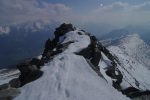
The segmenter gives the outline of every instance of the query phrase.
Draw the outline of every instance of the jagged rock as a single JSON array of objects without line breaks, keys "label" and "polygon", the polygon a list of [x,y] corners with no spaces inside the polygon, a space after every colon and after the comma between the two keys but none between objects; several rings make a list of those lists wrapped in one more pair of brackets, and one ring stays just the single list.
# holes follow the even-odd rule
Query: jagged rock
[{"label": "jagged rock", "polygon": [[100,69],[98,65],[101,58],[101,52],[97,47],[97,40],[95,36],[90,36],[90,34],[86,34],[89,35],[91,42],[91,44],[86,48],[82,50],[78,53],[75,54],[81,55],[90,61],[89,65],[90,64],[93,64],[91,66],[94,71],[100,76],[101,76],[100,71]]},{"label": "jagged rock", "polygon": [[8,97],[0,97],[0,100],[12,100],[14,99],[10,96],[6,96]]},{"label": "jagged rock", "polygon": [[45,63],[46,63],[56,55],[60,53],[62,53],[63,50],[61,49],[57,49],[59,50],[52,51],[48,51],[46,55],[42,57],[41,61]]},{"label": "jagged rock", "polygon": [[82,33],[80,32],[77,33],[80,35],[82,35]]},{"label": "jagged rock", "polygon": [[66,33],[70,31],[73,31],[74,29],[72,24],[68,24],[63,23],[63,24],[59,26],[61,27],[56,28],[56,31],[54,32],[55,38],[58,38]]},{"label": "jagged rock", "polygon": [[94,66],[98,66],[99,62],[101,58],[101,50],[100,52],[97,48],[94,50],[94,54],[92,60],[91,58],[91,62]]},{"label": "jagged rock", "polygon": [[0,91],[6,90],[10,88],[19,88],[20,86],[20,80],[17,78],[10,80],[9,83],[4,84],[0,85]]},{"label": "jagged rock", "polygon": [[0,91],[0,100],[13,100],[13,98],[14,98],[21,93],[20,92],[19,90],[14,88],[9,88],[11,89],[8,89]]},{"label": "jagged rock", "polygon": [[[113,66],[112,66],[108,68],[106,72],[107,75],[114,79],[118,79],[119,75],[121,79],[122,77],[123,79],[123,77],[120,71],[118,70]],[[117,76],[116,74],[117,71]]]},{"label": "jagged rock", "polygon": [[45,44],[44,52],[43,52],[42,56],[46,56],[49,51],[51,51],[56,47],[57,43],[56,39],[53,39],[52,41],[49,39],[48,39]]},{"label": "jagged rock", "polygon": [[[59,37],[70,31],[73,31],[74,30],[74,26],[73,28],[72,24],[66,24],[64,23],[58,27],[54,33],[55,37],[53,40],[48,39],[45,44],[45,48],[43,53],[42,56],[42,61],[46,62],[44,63],[48,62],[52,57],[53,59],[53,56],[60,53],[66,48],[67,48],[67,46],[71,43],[73,43],[73,41],[67,42],[69,43],[62,44],[58,44],[59,40]],[[52,50],[55,49],[57,50]]]},{"label": "jagged rock", "polygon": [[[113,82],[113,87],[120,91],[121,91],[121,86],[120,85],[122,81],[123,77],[123,76],[119,70],[114,67],[116,66],[112,66],[108,68],[106,72],[107,75],[113,79],[117,79],[116,80],[111,82]],[[117,74],[116,75],[116,73],[117,73]]]},{"label": "jagged rock", "polygon": [[130,87],[122,91],[123,94],[127,94],[132,92],[136,92],[139,91],[139,90],[133,87]]},{"label": "jagged rock", "polygon": [[94,36],[90,36],[91,41],[96,42],[98,42],[97,38]]},{"label": "jagged rock", "polygon": [[[56,50],[48,50],[47,53],[46,51],[44,56],[43,54],[42,61],[46,63],[52,58],[54,58],[52,57],[60,53],[61,53],[67,48],[69,44],[74,43],[74,41],[69,41],[69,42],[62,44],[58,44],[53,47],[53,49],[54,49]],[[54,48],[54,47],[55,47],[56,48]]]},{"label": "jagged rock", "polygon": [[57,43],[57,41],[58,40],[54,39],[52,41],[49,39],[48,39],[45,44],[45,49],[48,50],[52,50],[56,47]]},{"label": "jagged rock", "polygon": [[88,59],[92,58],[95,54],[96,42],[96,38],[93,36],[90,37],[91,41],[91,44],[86,48],[82,50],[78,53],[76,54],[81,55],[87,59]]},{"label": "jagged rock", "polygon": [[41,68],[39,67],[44,65],[44,61],[40,60],[36,58],[34,58],[30,61],[30,65],[36,65],[38,69],[39,68]]},{"label": "jagged rock", "polygon": [[45,44],[45,49],[50,50],[52,50],[54,47],[51,40],[49,39],[48,39]]},{"label": "jagged rock", "polygon": [[51,56],[54,56],[60,53],[62,53],[62,50],[55,50],[57,51],[52,52]]},{"label": "jagged rock", "polygon": [[55,38],[51,41],[50,39],[47,40],[45,44],[45,48],[43,53],[42,56],[42,60],[41,61],[45,63],[47,63],[47,61],[49,61],[52,55],[53,53],[54,55],[54,53],[53,49],[56,48],[57,44],[58,46],[58,40],[59,39]]},{"label": "jagged rock", "polygon": [[10,87],[15,88],[19,88],[21,85],[20,80],[18,78],[14,78],[16,79],[13,79],[10,81],[9,82]]},{"label": "jagged rock", "polygon": [[81,30],[79,31],[86,32],[85,30]]},{"label": "jagged rock", "polygon": [[119,91],[121,91],[122,88],[121,87],[119,82],[117,81],[112,81],[113,85],[112,83],[112,86]]},{"label": "jagged rock", "polygon": [[28,62],[25,62],[21,64],[17,65],[17,68],[20,70],[21,74],[19,77],[20,83],[21,81],[21,86],[25,85],[25,84],[35,80],[41,76],[42,76],[43,72],[41,71],[40,70],[36,65],[31,65],[30,61],[26,61]]},{"label": "jagged rock", "polygon": [[33,67],[30,65],[30,61],[26,61],[22,63],[17,65],[17,68],[20,70],[21,74],[25,74],[29,72],[34,70],[38,70],[38,68],[34,66]]},{"label": "jagged rock", "polygon": [[98,48],[97,45],[97,41],[98,41],[95,36],[90,36],[91,42],[92,56],[91,62],[94,66],[98,66],[99,62],[101,58],[101,52]]},{"label": "jagged rock", "polygon": [[17,96],[20,92],[17,88],[16,90],[16,88],[20,87],[20,83],[19,85],[17,81],[19,80],[16,79],[14,79],[9,82],[9,83],[1,85],[0,88],[0,100],[13,100],[13,98]]},{"label": "jagged rock", "polygon": [[20,74],[19,79],[21,82],[21,86],[22,86],[37,79],[41,77],[43,74],[43,72],[39,70],[38,70],[31,72],[25,74],[27,75],[21,75]]},{"label": "jagged rock", "polygon": [[130,87],[124,90],[122,90],[122,93],[126,95],[131,98],[139,97],[141,96],[148,95],[146,96],[150,95],[150,91],[149,90],[145,91],[140,90],[134,87]]},{"label": "jagged rock", "polygon": [[87,59],[90,59],[91,58],[93,54],[93,50],[91,49],[91,45],[88,46],[88,47],[84,49],[77,53],[75,54],[80,55],[81,55]]},{"label": "jagged rock", "polygon": [[74,43],[74,41],[69,41],[69,42],[57,45],[56,50],[57,52],[57,50],[61,50],[64,51],[67,47],[68,49],[68,46],[72,43]]},{"label": "jagged rock", "polygon": [[132,98],[132,100],[150,100],[150,95],[143,95],[143,96]]},{"label": "jagged rock", "polygon": [[7,82],[6,84],[0,85],[0,91],[3,90],[8,89],[9,88],[9,84]]},{"label": "jagged rock", "polygon": [[114,60],[116,60],[114,56],[110,53],[108,49],[105,47],[99,42],[98,41],[97,45],[100,51],[101,51],[112,61],[114,61],[111,63],[115,63]]}]

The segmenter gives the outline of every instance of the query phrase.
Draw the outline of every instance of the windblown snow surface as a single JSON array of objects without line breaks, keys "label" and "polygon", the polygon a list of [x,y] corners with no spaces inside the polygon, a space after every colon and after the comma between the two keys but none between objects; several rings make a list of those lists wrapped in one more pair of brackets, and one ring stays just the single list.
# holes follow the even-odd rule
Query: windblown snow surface
[{"label": "windblown snow surface", "polygon": [[64,43],[70,41],[74,41],[74,43],[70,44],[68,48],[65,51],[58,55],[54,57],[55,58],[48,63],[43,66],[42,71],[44,71],[44,73],[42,77],[37,80],[26,85],[21,88],[21,94],[13,100],[130,100],[125,96],[123,95],[106,82],[104,79],[97,75],[95,71],[89,65],[84,57],[74,54],[74,52],[77,52],[85,48],[90,44],[90,40],[89,36],[82,32],[82,35],[77,34],[78,30],[67,33],[64,37],[60,38],[60,43]]},{"label": "windblown snow surface", "polygon": [[132,86],[141,90],[145,90],[150,89],[150,82],[149,78],[150,74],[150,70],[148,70],[149,61],[150,59],[147,54],[150,54],[150,50],[148,45],[144,43],[144,41],[140,39],[140,37],[136,34],[131,34],[133,35],[129,35],[123,38],[121,38],[119,42],[113,46],[109,46],[108,49],[110,50],[112,54],[118,58],[120,64],[117,66],[119,70],[120,70],[123,75],[123,81],[121,85],[122,85],[122,88],[126,88]]}]

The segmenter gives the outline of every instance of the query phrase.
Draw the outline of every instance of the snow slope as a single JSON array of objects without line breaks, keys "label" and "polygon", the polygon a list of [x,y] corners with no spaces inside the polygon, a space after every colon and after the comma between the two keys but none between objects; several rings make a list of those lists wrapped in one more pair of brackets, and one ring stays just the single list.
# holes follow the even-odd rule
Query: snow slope
[{"label": "snow slope", "polygon": [[109,49],[113,54],[117,56],[120,62],[120,65],[118,65],[119,70],[121,71],[124,77],[123,80],[124,78],[124,80],[122,84],[123,89],[124,88],[128,88],[126,87],[132,86],[137,88],[141,90],[145,90],[150,89],[150,82],[149,78],[150,72],[146,67],[133,58],[125,54],[119,47],[111,46]]},{"label": "snow slope", "polygon": [[67,33],[67,34],[59,40],[61,44],[71,41],[74,41],[74,43],[71,43],[67,49],[63,52],[60,54],[55,56],[53,60],[46,64],[42,69],[44,72],[43,76],[37,80],[26,85],[21,88],[21,94],[13,100],[130,100],[125,96],[123,95],[106,82],[104,79],[97,75],[95,71],[89,65],[84,57],[74,54],[74,52],[77,52],[85,48],[90,44],[90,40],[89,36],[82,32],[82,36],[78,34],[78,30]]},{"label": "snow slope", "polygon": [[140,63],[144,64],[144,66],[146,66],[150,68],[150,61],[149,63],[150,57],[150,46],[145,43],[140,37],[138,34],[130,34],[132,35],[128,35],[120,39],[120,40],[116,45],[125,53],[136,60]]},{"label": "snow slope", "polygon": [[101,98],[101,100],[128,100],[128,99],[116,90],[111,86],[110,86],[92,70],[86,61],[83,57],[72,54],[67,53],[63,53],[55,58],[55,59],[48,64],[42,69],[44,72],[44,76],[39,79],[38,80],[26,85],[22,89],[22,94],[14,100],[48,100],[46,99],[55,100],[96,100]]},{"label": "snow slope", "polygon": [[145,44],[143,40],[141,40],[139,36],[136,34],[131,34],[133,35],[129,35],[123,38],[121,38],[119,42],[113,46],[109,46],[108,48],[111,52],[114,55],[118,58],[119,62],[118,66],[117,66],[119,70],[120,70],[123,75],[123,81],[121,85],[123,89],[124,88],[130,87],[132,86],[141,90],[145,90],[150,89],[150,79],[149,81],[150,71],[148,70],[149,64],[149,59],[147,54],[150,54],[149,50],[150,50],[148,45]]}]

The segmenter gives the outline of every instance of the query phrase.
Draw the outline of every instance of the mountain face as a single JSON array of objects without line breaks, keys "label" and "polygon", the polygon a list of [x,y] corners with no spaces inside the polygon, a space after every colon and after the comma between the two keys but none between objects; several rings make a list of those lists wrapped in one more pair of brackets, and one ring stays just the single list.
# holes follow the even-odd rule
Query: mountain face
[{"label": "mountain face", "polygon": [[[133,38],[129,36],[121,39],[121,40],[118,44],[109,46],[107,48],[102,45],[96,37],[85,31],[74,27],[70,24],[63,24],[59,27],[58,27],[54,33],[55,37],[53,40],[49,39],[46,41],[44,50],[42,54],[37,58],[33,58],[23,62],[23,63],[16,65],[20,72],[20,77],[11,80],[6,84],[0,85],[0,99],[5,100],[9,99],[12,100],[45,100],[49,99],[54,100],[95,100],[99,99],[106,100],[149,100],[150,91],[150,84],[149,77],[150,73],[147,67],[137,59],[130,52],[130,56],[124,47],[132,49],[130,46],[126,46],[127,43],[124,41],[131,42],[128,40]],[[133,37],[137,37],[135,34]],[[136,39],[133,40],[135,42]],[[139,42],[143,43],[142,41]]]},{"label": "mountain face", "polygon": [[1,46],[0,53],[0,68],[3,68],[14,67],[17,63],[29,58],[39,55],[42,51],[44,43],[47,38],[48,37],[52,37],[52,34],[53,28],[55,25],[53,26],[48,24],[44,24],[40,22],[36,22],[32,23],[25,23],[13,25],[7,26],[0,26],[0,48]]},{"label": "mountain face", "polygon": [[143,41],[138,34],[130,34],[132,35],[128,35],[126,36],[121,38],[118,42],[114,44],[114,46],[118,46],[125,54],[133,58],[138,61],[138,62],[142,64],[148,68],[150,67],[150,61],[149,63],[150,55],[150,46]]},{"label": "mountain face", "polygon": [[142,39],[140,35],[136,33],[129,33],[125,35],[126,34],[122,34],[121,36],[121,32],[118,36],[115,36],[118,38],[110,38],[110,36],[106,36],[105,38],[107,39],[101,41],[102,43],[103,44],[108,47],[111,46],[116,46],[120,48],[118,49],[121,49],[124,53],[125,54],[133,58],[143,65],[148,68],[150,67],[149,58],[150,60],[150,46],[144,41]]}]

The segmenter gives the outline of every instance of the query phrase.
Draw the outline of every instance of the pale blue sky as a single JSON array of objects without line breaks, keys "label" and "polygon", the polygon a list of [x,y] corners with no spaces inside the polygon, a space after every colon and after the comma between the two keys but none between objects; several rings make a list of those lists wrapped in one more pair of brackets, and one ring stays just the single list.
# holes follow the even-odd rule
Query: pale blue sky
[{"label": "pale blue sky", "polygon": [[147,0],[38,0],[42,2],[45,1],[51,3],[60,3],[65,4],[65,5],[70,7],[74,9],[72,10],[82,13],[88,12],[90,10],[98,8],[100,5],[101,7],[101,4],[105,5],[109,5],[115,2],[121,2],[128,3],[134,5],[142,3],[146,1],[149,1]]}]

